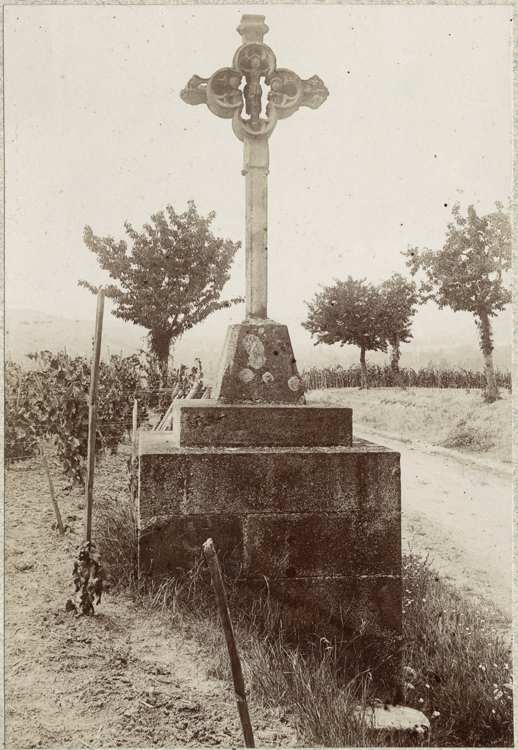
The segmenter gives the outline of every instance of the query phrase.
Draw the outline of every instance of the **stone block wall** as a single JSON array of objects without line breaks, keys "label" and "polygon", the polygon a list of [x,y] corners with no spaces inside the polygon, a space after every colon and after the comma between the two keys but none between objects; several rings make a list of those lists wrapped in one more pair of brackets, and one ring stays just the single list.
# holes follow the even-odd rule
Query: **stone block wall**
[{"label": "stone block wall", "polygon": [[305,448],[197,448],[177,446],[170,433],[141,433],[139,507],[140,527],[139,564],[140,576],[169,577],[189,569],[200,554],[202,544],[212,536],[226,573],[251,582],[263,582],[265,577],[284,585],[291,601],[307,601],[309,607],[326,608],[333,599],[335,612],[347,610],[351,630],[368,620],[371,632],[400,631],[400,571],[401,563],[399,454],[376,445]]}]

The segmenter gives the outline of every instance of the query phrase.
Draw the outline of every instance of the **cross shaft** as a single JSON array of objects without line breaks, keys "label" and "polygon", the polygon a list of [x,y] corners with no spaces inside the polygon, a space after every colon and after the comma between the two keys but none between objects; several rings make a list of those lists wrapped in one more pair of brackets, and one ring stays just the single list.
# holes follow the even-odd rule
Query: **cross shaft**
[{"label": "cross shaft", "polygon": [[[269,164],[269,152],[268,141],[279,119],[286,119],[304,105],[316,110],[325,100],[329,92],[318,75],[304,81],[290,70],[277,68],[275,53],[262,41],[269,28],[264,23],[264,15],[244,15],[237,29],[244,41],[235,54],[231,68],[222,68],[207,79],[194,75],[180,94],[185,102],[194,105],[205,103],[214,114],[225,119],[231,119],[234,132],[244,145],[245,206],[246,296],[246,318],[267,319],[267,179]],[[262,78],[270,90],[267,96],[266,117],[262,118]],[[249,119],[241,117],[244,108]],[[243,78],[246,82],[242,91],[240,88]]]}]

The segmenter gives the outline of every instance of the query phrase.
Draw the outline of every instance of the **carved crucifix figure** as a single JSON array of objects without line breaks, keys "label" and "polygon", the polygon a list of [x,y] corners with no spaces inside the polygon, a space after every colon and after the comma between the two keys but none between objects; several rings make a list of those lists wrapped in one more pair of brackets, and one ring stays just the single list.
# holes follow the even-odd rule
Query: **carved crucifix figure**
[{"label": "carved crucifix figure", "polygon": [[[213,113],[222,118],[231,119],[234,133],[244,144],[244,166],[246,205],[246,318],[267,319],[267,179],[269,163],[268,140],[279,120],[290,116],[303,105],[315,109],[325,101],[329,92],[317,75],[305,81],[288,69],[277,69],[274,52],[262,42],[268,28],[264,23],[264,16],[244,15],[238,30],[244,42],[234,55],[232,67],[220,69],[207,80],[194,75],[181,93],[182,100],[193,105],[205,103]],[[266,117],[261,119],[262,103],[262,78],[270,90],[267,96]],[[242,114],[244,108],[250,119],[243,119]],[[240,87],[244,78],[246,82],[242,92]]]}]

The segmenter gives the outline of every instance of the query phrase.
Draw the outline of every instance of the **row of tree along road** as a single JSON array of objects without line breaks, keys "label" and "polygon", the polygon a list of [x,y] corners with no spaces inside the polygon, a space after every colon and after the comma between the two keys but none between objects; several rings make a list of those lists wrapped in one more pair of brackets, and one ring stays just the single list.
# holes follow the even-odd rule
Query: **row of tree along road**
[{"label": "row of tree along road", "polygon": [[486,400],[492,401],[499,397],[492,354],[494,350],[491,319],[511,301],[511,293],[505,282],[511,266],[511,229],[509,212],[505,212],[502,204],[496,203],[497,211],[479,218],[473,206],[468,207],[467,218],[462,217],[458,203],[453,208],[454,221],[448,224],[446,241],[442,249],[436,251],[409,246],[405,254],[412,277],[421,274],[420,286],[396,273],[388,280],[377,286],[348,277],[347,281],[336,280],[333,286],[324,287],[309,304],[309,315],[303,325],[319,343],[353,344],[360,347],[361,387],[368,387],[366,351],[391,351],[391,366],[395,382],[402,388],[406,385],[399,368],[400,344],[411,339],[411,322],[419,304],[432,300],[441,308],[449,307],[454,311],[468,311],[474,315],[485,365],[486,387]]},{"label": "row of tree along road", "polygon": [[[367,351],[389,351],[394,381],[403,388],[406,383],[399,370],[400,345],[412,339],[411,324],[419,305],[432,299],[440,308],[449,307],[454,311],[468,311],[474,315],[485,365],[485,397],[490,402],[499,397],[493,362],[493,341],[491,319],[512,301],[508,280],[511,264],[511,233],[510,210],[496,202],[496,211],[480,217],[470,205],[464,218],[457,203],[453,209],[453,221],[448,224],[445,244],[438,250],[410,247],[404,252],[412,279],[396,273],[377,286],[364,279],[335,280],[334,285],[323,287],[308,304],[308,317],[302,324],[320,344],[353,344],[360,348],[361,388],[368,387]],[[230,266],[241,243],[214,237],[209,228],[215,213],[200,217],[194,203],[190,200],[188,210],[179,216],[170,205],[166,213],[156,213],[139,234],[126,222],[125,227],[133,246],[129,252],[127,241],[96,237],[90,227],[85,227],[84,240],[101,265],[119,283],[105,287],[105,294],[115,302],[114,315],[147,328],[150,352],[157,358],[162,374],[162,385],[166,387],[170,348],[181,335],[215,311],[243,301],[241,297],[220,300],[223,287],[230,275]],[[95,294],[99,289],[86,281],[80,283]]]}]

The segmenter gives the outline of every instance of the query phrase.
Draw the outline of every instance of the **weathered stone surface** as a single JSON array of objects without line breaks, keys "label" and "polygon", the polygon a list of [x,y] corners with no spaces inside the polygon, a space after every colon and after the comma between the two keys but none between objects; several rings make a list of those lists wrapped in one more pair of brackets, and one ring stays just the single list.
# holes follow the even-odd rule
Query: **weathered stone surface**
[{"label": "weathered stone surface", "polygon": [[221,404],[213,400],[177,400],[173,408],[173,435],[179,446],[225,446],[229,447],[250,446],[352,446],[352,409],[344,407],[331,407],[288,405],[277,406],[258,404]]},{"label": "weathered stone surface", "polygon": [[248,515],[244,525],[244,549],[243,574],[247,576],[261,575],[261,571],[268,576],[285,578],[349,574],[366,575],[382,572],[388,575],[399,574],[400,561],[398,554],[400,550],[399,539],[395,532],[398,519],[395,513],[391,523],[375,537],[365,540],[362,535],[362,515],[361,508],[355,513],[329,514],[310,513],[306,514],[295,514]]},{"label": "weathered stone surface", "polygon": [[218,370],[217,382],[210,399],[226,403],[303,404],[303,385],[298,373],[287,326],[276,323],[268,319],[247,319],[243,323],[229,326]]},{"label": "weathered stone surface", "polygon": [[[242,529],[243,519],[234,516],[222,515],[187,515],[174,517],[157,517],[148,520],[147,525],[139,530],[139,577],[156,578],[173,577],[191,568],[202,553],[202,545],[209,537],[219,541],[218,550],[220,564],[227,575],[237,577],[241,569],[243,533]],[[187,559],[191,563],[186,565]]]},{"label": "weathered stone surface", "polygon": [[140,512],[144,525],[150,517],[165,515],[233,513],[237,515],[303,513],[331,514],[338,513],[354,515],[356,522],[372,526],[372,534],[366,529],[371,538],[398,524],[400,508],[399,473],[399,454],[379,446],[365,446],[313,448],[180,448],[168,433],[142,432],[140,447]]},{"label": "weathered stone surface", "polygon": [[300,628],[310,632],[312,626],[323,619],[327,619],[331,625],[328,635],[338,635],[342,629],[349,636],[364,629],[373,638],[381,639],[386,638],[399,642],[401,630],[401,576],[376,575],[360,576],[343,574],[336,576],[323,576],[292,578],[258,578],[242,580],[242,585],[251,592],[251,597],[267,592],[278,604],[285,607],[284,614],[287,624],[292,617],[294,623],[299,623]]},{"label": "weathered stone surface", "polygon": [[[199,515],[155,516],[142,525],[140,533],[140,574],[161,577],[192,568],[206,538],[212,537],[224,557],[231,557],[239,567],[239,574],[244,578],[270,577],[276,579],[303,579],[345,575],[367,577],[374,575],[398,576],[400,566],[398,557],[399,547],[391,537],[390,528],[375,540],[375,546],[364,544],[356,529],[356,519],[350,515],[287,514],[223,515],[212,515],[208,513]],[[155,561],[151,570],[151,558]]]},{"label": "weathered stone surface", "polygon": [[[178,560],[184,555],[183,569],[189,569],[194,562],[193,550],[198,550],[209,535],[225,554],[236,554],[244,577],[290,578],[338,575],[398,575],[400,570],[400,517],[399,454],[376,446],[321,448],[238,448],[232,449],[182,448],[172,444],[166,433],[142,433],[139,492],[141,534],[159,521],[160,533],[154,535],[152,544],[166,548],[152,557],[166,561],[168,553],[173,561],[169,568],[179,568]],[[226,520],[218,533],[208,533],[216,518],[239,519],[239,533],[233,524],[228,534]],[[164,543],[165,528],[173,541],[176,534],[181,543]],[[199,525],[186,525],[185,518],[206,519]],[[183,543],[187,533],[190,543]]]},{"label": "weathered stone surface", "polygon": [[359,708],[355,711],[355,715],[358,720],[365,724],[369,729],[395,731],[411,735],[415,735],[421,738],[428,735],[430,731],[430,723],[427,717],[421,712],[413,708],[397,705],[386,705],[368,706],[364,708]]},{"label": "weathered stone surface", "polygon": [[[244,160],[242,173],[245,177],[245,203],[246,207],[245,224],[246,302],[246,318],[267,319],[268,242],[267,237],[267,179],[269,163],[269,151],[267,139],[253,139],[247,138],[245,133],[241,132],[244,142]],[[236,118],[233,122],[234,127],[240,122]]]},{"label": "weathered stone surface", "polygon": [[246,588],[255,596],[267,590],[283,610],[283,621],[312,632],[312,620],[328,623],[320,635],[351,637],[362,627],[366,638],[357,646],[367,663],[372,658],[380,664],[380,676],[397,691],[401,622],[401,558],[399,453],[366,442],[348,447],[179,447],[171,433],[142,432],[140,451],[139,514],[140,522],[139,575],[163,578],[192,567],[201,554],[201,545],[211,536],[226,573],[239,578],[239,588]]}]

